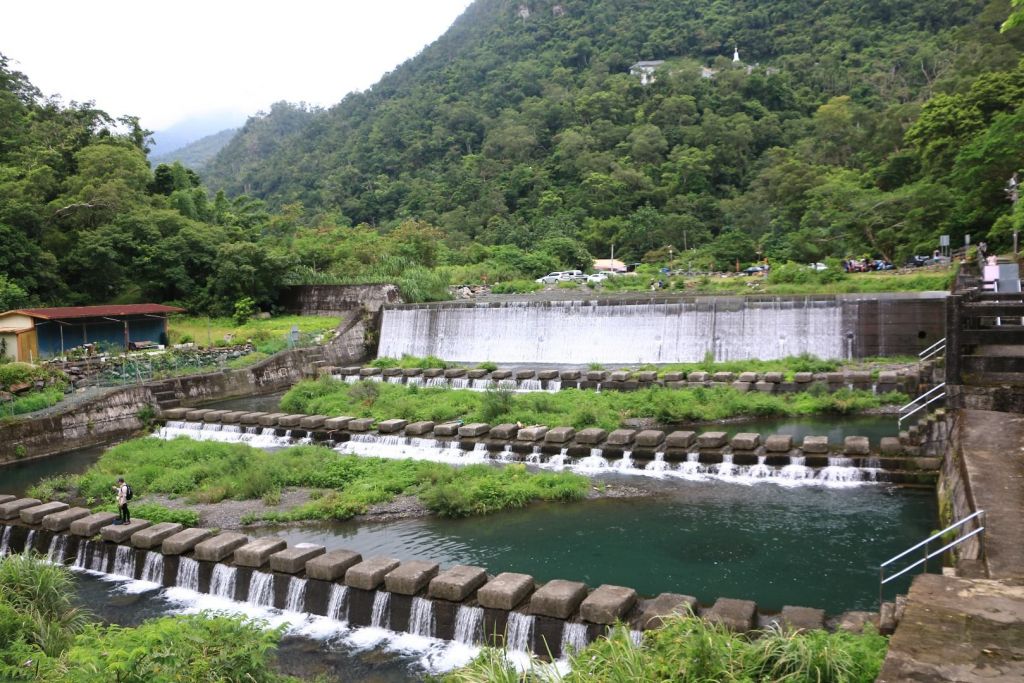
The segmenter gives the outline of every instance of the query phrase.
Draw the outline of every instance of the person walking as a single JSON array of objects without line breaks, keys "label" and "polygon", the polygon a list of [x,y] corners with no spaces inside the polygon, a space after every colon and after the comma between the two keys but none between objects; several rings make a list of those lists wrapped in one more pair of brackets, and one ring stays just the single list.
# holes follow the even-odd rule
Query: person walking
[{"label": "person walking", "polygon": [[130,497],[130,488],[122,476],[113,487],[117,494],[117,502],[119,509],[120,517],[119,521],[114,524],[130,524],[130,514],[128,506],[128,501]]}]

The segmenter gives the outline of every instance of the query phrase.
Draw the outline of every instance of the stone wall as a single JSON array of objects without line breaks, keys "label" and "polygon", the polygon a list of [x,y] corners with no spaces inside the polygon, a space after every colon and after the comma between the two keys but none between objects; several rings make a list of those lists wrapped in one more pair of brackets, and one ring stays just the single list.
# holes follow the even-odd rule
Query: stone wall
[{"label": "stone wall", "polygon": [[[960,411],[936,411],[920,424],[918,429],[929,450],[941,456],[941,467],[937,490],[941,526],[945,527],[974,513],[979,509],[973,496],[963,455],[962,435],[960,427]],[[960,566],[968,569],[982,558],[981,538],[975,536],[959,545],[954,552]],[[974,528],[973,524],[960,532],[969,531]]]},{"label": "stone wall", "polygon": [[300,315],[340,316],[345,315],[355,309],[361,309],[376,314],[385,305],[393,305],[402,302],[397,285],[383,283],[362,285],[300,285],[285,287],[281,290],[279,301],[283,308],[290,313]]}]

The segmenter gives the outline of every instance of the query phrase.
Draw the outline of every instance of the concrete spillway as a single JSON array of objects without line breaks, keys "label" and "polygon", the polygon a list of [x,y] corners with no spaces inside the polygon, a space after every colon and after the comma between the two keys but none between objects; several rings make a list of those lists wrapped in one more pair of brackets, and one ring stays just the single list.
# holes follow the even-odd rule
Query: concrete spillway
[{"label": "concrete spillway", "polygon": [[890,296],[736,297],[692,297],[671,299],[562,301],[512,301],[388,307],[383,314],[379,356],[428,355],[465,362],[536,363],[664,363],[701,361],[710,354],[716,361],[781,358],[805,353],[828,359],[915,353],[942,336],[942,294]]}]

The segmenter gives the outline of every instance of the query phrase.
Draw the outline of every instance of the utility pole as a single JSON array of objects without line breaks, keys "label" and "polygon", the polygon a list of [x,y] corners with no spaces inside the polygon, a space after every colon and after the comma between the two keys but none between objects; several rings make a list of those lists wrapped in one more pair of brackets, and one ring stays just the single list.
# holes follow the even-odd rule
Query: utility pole
[{"label": "utility pole", "polygon": [[[1014,220],[1018,201],[1019,201],[1020,189],[1019,172],[1015,172],[1008,181],[1005,191],[1011,204],[1011,220]],[[1017,258],[1019,253],[1019,232],[1015,222],[1013,233],[1013,249],[1014,257]]]}]

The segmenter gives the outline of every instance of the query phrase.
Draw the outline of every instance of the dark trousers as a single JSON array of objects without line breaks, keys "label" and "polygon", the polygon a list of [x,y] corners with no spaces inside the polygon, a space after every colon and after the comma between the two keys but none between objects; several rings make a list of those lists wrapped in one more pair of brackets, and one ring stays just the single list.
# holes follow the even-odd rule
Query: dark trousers
[{"label": "dark trousers", "polygon": [[120,521],[124,523],[130,523],[130,514],[127,503],[126,503],[119,506],[120,516]]}]

